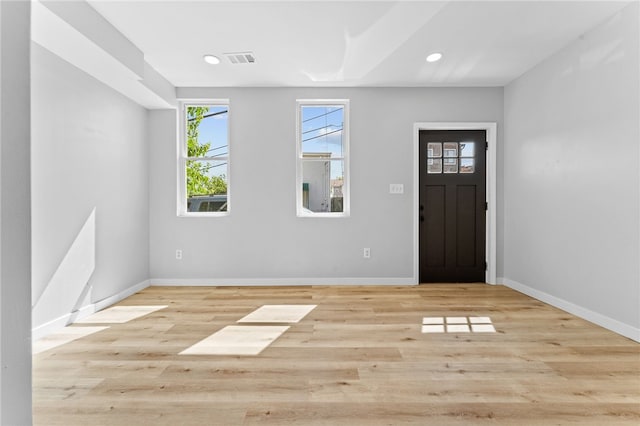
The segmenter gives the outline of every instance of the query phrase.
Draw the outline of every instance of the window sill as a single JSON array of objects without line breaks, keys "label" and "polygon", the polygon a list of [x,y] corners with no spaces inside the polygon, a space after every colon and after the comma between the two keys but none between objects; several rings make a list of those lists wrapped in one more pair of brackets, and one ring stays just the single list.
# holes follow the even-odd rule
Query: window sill
[{"label": "window sill", "polygon": [[181,218],[199,218],[220,217],[225,217],[230,215],[229,212],[189,212],[187,213],[179,213],[177,216]]},{"label": "window sill", "polygon": [[326,213],[320,212],[316,213],[310,212],[312,213],[306,212],[298,212],[297,215],[298,218],[348,218],[350,214],[346,213]]}]

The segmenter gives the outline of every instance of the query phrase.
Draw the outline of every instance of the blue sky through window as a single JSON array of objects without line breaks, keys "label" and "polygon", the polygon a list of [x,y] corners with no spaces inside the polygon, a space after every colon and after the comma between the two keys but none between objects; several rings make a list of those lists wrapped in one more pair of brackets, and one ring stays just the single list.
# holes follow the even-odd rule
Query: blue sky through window
[{"label": "blue sky through window", "polygon": [[[208,105],[209,109],[200,123],[198,142],[202,145],[210,142],[209,152],[205,156],[214,157],[227,157],[229,152],[228,148],[228,106],[224,105]],[[208,163],[208,175],[213,176],[221,176],[227,174],[227,161],[226,158],[221,161],[213,161]]]},{"label": "blue sky through window", "polygon": [[[302,151],[303,155],[312,153],[317,154],[323,153],[329,154],[332,159],[344,157],[343,144],[344,106],[319,105],[301,106],[301,131]],[[344,178],[344,161],[331,161],[330,172],[330,179]]]},{"label": "blue sky through window", "polygon": [[343,150],[343,138],[344,108],[341,106],[326,106],[302,106],[301,117],[301,127],[302,153],[329,153],[333,157],[343,158]]}]

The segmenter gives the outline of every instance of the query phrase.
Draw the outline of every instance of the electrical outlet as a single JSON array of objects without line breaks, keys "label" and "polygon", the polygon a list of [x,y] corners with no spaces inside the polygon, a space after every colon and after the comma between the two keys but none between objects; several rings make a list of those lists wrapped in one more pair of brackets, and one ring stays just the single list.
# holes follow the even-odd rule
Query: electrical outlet
[{"label": "electrical outlet", "polygon": [[182,250],[178,249],[177,249],[175,253],[175,256],[177,260],[182,260],[183,255]]},{"label": "electrical outlet", "polygon": [[371,253],[370,248],[364,248],[363,251],[363,257],[365,258],[369,258],[371,257]]},{"label": "electrical outlet", "polygon": [[389,187],[389,193],[392,194],[403,194],[404,192],[404,185],[402,184],[390,184]]}]

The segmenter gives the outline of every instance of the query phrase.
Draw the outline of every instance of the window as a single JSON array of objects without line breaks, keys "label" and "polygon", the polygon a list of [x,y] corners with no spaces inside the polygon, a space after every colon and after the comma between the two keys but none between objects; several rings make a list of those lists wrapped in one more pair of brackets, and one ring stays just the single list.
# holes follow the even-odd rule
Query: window
[{"label": "window", "polygon": [[209,101],[203,102],[181,103],[181,127],[179,168],[180,172],[179,186],[179,207],[178,214],[185,216],[214,216],[228,214],[229,206],[229,144],[228,129],[229,105],[228,101]]},{"label": "window", "polygon": [[348,128],[349,100],[297,100],[297,188],[296,199],[298,216],[324,217],[334,217],[349,216],[348,148]]}]

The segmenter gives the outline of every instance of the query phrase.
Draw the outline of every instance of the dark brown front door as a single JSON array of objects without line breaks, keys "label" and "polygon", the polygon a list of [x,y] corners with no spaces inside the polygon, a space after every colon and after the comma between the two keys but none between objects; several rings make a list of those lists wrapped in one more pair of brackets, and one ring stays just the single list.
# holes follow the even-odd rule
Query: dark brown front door
[{"label": "dark brown front door", "polygon": [[485,202],[486,162],[486,132],[482,130],[421,130],[419,136],[419,189],[419,236],[420,282],[484,282],[486,265],[485,260],[485,226],[486,206]]}]

